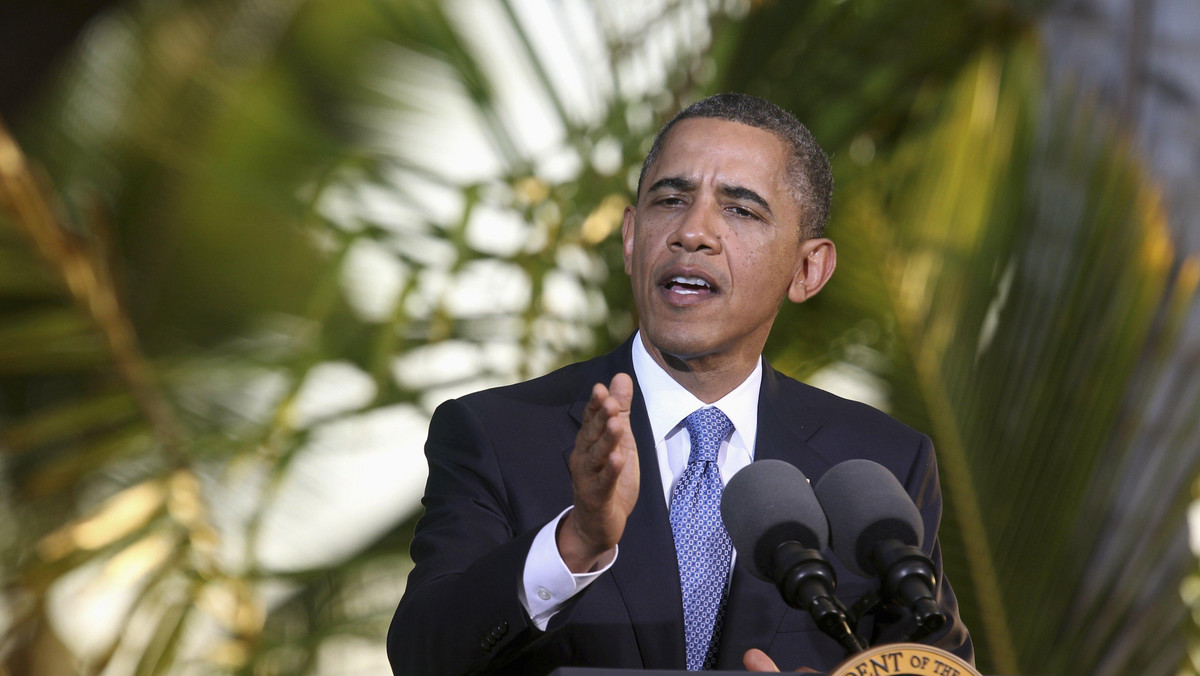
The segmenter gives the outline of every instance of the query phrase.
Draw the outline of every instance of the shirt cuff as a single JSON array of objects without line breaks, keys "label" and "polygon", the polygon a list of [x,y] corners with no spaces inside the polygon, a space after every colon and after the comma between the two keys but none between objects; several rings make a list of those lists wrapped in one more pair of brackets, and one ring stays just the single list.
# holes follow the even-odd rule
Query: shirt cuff
[{"label": "shirt cuff", "polygon": [[519,598],[527,614],[538,629],[544,631],[552,617],[574,596],[583,590],[602,574],[610,569],[617,557],[618,550],[607,564],[594,571],[581,574],[573,574],[563,561],[557,547],[556,536],[557,528],[562,519],[572,508],[568,507],[540,530],[533,541],[526,559],[522,582],[518,591]]}]

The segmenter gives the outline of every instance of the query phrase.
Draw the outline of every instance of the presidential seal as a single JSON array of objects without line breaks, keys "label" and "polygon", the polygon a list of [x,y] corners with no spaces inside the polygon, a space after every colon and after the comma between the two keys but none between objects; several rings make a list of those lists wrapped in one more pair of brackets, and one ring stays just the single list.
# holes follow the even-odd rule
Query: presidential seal
[{"label": "presidential seal", "polygon": [[944,650],[927,645],[911,643],[897,643],[874,647],[851,657],[829,672],[829,676],[981,676],[977,670],[964,660]]}]

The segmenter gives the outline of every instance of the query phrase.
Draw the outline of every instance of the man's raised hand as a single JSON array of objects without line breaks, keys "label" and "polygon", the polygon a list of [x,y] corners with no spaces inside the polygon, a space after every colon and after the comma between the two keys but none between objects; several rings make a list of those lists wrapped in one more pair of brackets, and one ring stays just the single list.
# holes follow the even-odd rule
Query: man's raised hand
[{"label": "man's raised hand", "polygon": [[569,463],[574,495],[574,507],[560,523],[556,537],[560,556],[573,573],[587,572],[607,563],[623,533],[626,521],[636,502],[640,483],[640,471],[636,446],[630,425],[630,410],[633,394],[633,385],[631,377],[622,373],[614,376],[609,386],[596,384],[584,413],[582,422]]}]

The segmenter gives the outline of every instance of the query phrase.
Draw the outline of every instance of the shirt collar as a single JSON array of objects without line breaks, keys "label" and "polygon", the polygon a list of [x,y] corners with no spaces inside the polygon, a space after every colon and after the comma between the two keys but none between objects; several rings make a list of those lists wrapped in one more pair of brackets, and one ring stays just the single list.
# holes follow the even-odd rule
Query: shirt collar
[{"label": "shirt collar", "polygon": [[[645,402],[654,442],[656,446],[681,426],[684,418],[697,409],[707,405],[672,378],[650,355],[644,345],[639,331],[634,338],[632,346],[632,358],[635,375]],[[734,435],[741,437],[739,446],[746,449],[752,457],[756,437],[758,404],[762,380],[762,362],[761,357],[747,378],[729,393],[711,405],[721,409],[734,425]]]}]

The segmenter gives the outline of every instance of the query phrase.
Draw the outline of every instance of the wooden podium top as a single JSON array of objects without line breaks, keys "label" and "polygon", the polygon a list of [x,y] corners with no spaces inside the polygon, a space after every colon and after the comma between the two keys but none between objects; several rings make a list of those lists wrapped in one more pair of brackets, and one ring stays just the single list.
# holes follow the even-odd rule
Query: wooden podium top
[{"label": "wooden podium top", "polygon": [[[850,657],[831,671],[827,676],[980,676],[979,672],[968,662],[942,649],[915,643],[897,643],[877,646]],[[682,670],[649,670],[602,668],[561,667],[552,672],[551,676],[616,676],[638,674],[649,676],[667,676],[690,673]],[[752,673],[745,671],[731,671],[723,673]]]},{"label": "wooden podium top", "polygon": [[[684,670],[647,670],[612,668],[578,667],[560,667],[551,672],[550,676],[631,676],[635,674],[642,676],[678,676],[695,673]],[[715,673],[738,674],[747,674],[752,672],[742,671],[721,671]]]}]

